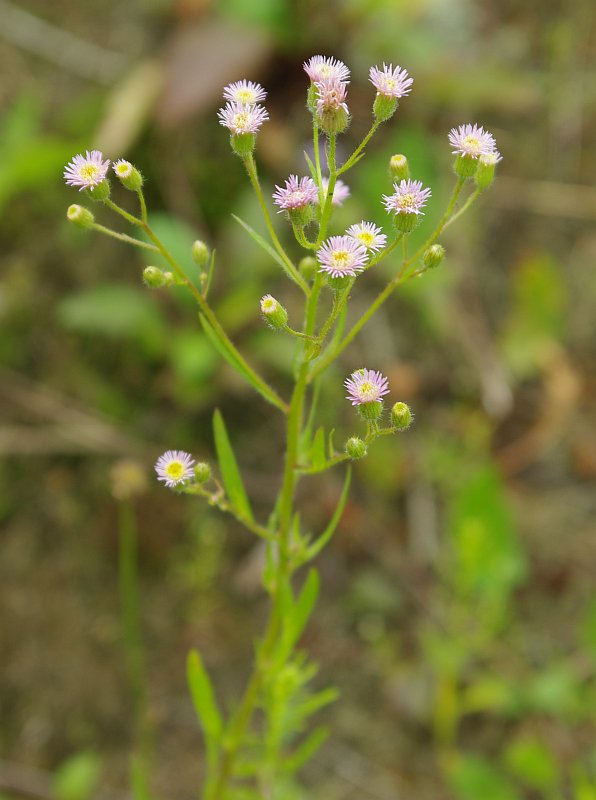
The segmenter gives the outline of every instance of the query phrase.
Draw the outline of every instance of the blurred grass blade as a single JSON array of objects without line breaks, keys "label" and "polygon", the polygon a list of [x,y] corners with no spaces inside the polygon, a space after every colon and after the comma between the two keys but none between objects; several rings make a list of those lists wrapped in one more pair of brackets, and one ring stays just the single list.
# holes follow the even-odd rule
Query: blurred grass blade
[{"label": "blurred grass blade", "polygon": [[314,558],[326,545],[333,535],[343,513],[346,504],[351,478],[351,467],[348,466],[341,495],[337,506],[328,526],[318,539],[312,544],[308,551],[309,558]]},{"label": "blurred grass blade", "polygon": [[294,274],[289,269],[287,265],[281,257],[272,246],[249,225],[236,215],[232,214],[232,216],[247,232],[256,243],[272,258],[279,264],[290,279],[295,283],[299,285]]},{"label": "blurred grass blade", "polygon": [[285,760],[283,767],[286,773],[293,774],[312,758],[328,737],[329,733],[329,729],[321,725],[302,741],[292,756]]},{"label": "blurred grass blade", "polygon": [[229,347],[225,341],[221,339],[206,318],[201,313],[199,316],[202,327],[206,335],[213,345],[226,361],[262,396],[267,400],[285,413],[287,410],[286,406],[282,399],[263,381],[256,375],[246,363],[239,359],[236,353]]},{"label": "blurred grass blade", "polygon": [[215,765],[223,728],[222,718],[218,709],[212,684],[199,654],[196,650],[192,650],[189,654],[187,662],[187,678],[194,706],[204,732],[209,762]]},{"label": "blurred grass blade", "polygon": [[241,517],[253,521],[253,515],[236,460],[225,426],[221,413],[216,409],[213,418],[213,424],[215,444],[218,460],[224,486],[230,503]]}]

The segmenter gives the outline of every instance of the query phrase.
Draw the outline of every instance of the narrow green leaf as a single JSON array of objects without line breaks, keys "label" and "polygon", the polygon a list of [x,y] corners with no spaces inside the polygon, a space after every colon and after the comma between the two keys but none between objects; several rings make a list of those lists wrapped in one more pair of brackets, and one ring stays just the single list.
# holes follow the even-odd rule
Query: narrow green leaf
[{"label": "narrow green leaf", "polygon": [[335,431],[335,429],[331,429],[328,435],[328,455],[330,459],[334,457],[335,453],[335,449],[334,445],[333,438]]},{"label": "narrow green leaf", "polygon": [[206,298],[210,289],[214,271],[216,251],[215,252],[215,248],[212,252],[211,257],[209,269],[208,271],[206,285],[204,291],[204,295]]},{"label": "narrow green leaf", "polygon": [[302,741],[292,756],[285,760],[283,764],[284,771],[289,774],[294,774],[306,763],[312,758],[328,737],[329,733],[329,729],[321,725]]},{"label": "narrow green leaf", "polygon": [[225,426],[221,413],[216,408],[213,418],[213,425],[215,445],[222,478],[228,499],[240,517],[253,521],[253,515],[236,460]]},{"label": "narrow green leaf", "polygon": [[320,709],[336,700],[339,696],[339,692],[335,687],[330,687],[319,692],[310,697],[304,702],[297,706],[296,713],[301,719],[306,719]]},{"label": "narrow green leaf", "polygon": [[317,181],[317,177],[316,168],[312,160],[306,151],[304,151],[304,156],[309,168],[310,173],[313,180],[316,185]]},{"label": "narrow green leaf", "polygon": [[204,332],[215,348],[226,361],[262,396],[268,401],[285,412],[285,408],[283,402],[268,385],[257,379],[247,364],[240,360],[234,351],[230,349],[226,342],[221,339],[205,317],[200,313],[199,318]]},{"label": "narrow green leaf", "polygon": [[301,458],[306,458],[310,447],[313,428],[320,395],[320,389],[321,385],[319,381],[314,383],[310,408],[306,425],[305,425],[300,438],[300,454]]},{"label": "narrow green leaf", "polygon": [[317,429],[311,446],[309,455],[312,468],[318,471],[325,469],[326,463],[326,440],[324,428],[322,426]]},{"label": "narrow green leaf", "polygon": [[223,722],[216,703],[214,691],[209,677],[199,654],[196,650],[192,650],[189,654],[187,662],[187,679],[195,709],[203,730],[207,747],[207,752],[210,763],[214,764],[217,758],[217,754],[223,730]]},{"label": "narrow green leaf", "polygon": [[310,569],[301,592],[294,605],[291,621],[292,637],[295,643],[302,633],[311,615],[319,593],[320,585],[319,573],[314,569]]},{"label": "narrow green leaf", "polygon": [[232,214],[232,216],[247,232],[256,243],[272,258],[279,264],[293,282],[297,283],[296,277],[292,273],[285,262],[273,247],[259,234],[249,225],[236,215]]},{"label": "narrow green leaf", "polygon": [[341,495],[334,513],[326,529],[317,540],[313,543],[309,549],[308,554],[309,559],[314,558],[326,545],[333,535],[343,513],[347,500],[351,477],[351,467],[348,466]]}]

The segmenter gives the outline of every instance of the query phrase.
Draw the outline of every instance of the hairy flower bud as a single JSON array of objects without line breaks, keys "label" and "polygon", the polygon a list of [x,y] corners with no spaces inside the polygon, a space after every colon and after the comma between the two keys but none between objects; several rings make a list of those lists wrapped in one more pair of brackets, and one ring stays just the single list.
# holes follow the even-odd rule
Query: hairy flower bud
[{"label": "hairy flower bud", "polygon": [[390,119],[393,115],[398,106],[398,102],[397,98],[379,93],[377,93],[373,105],[373,116],[380,122],[384,122]]},{"label": "hairy flower bud", "polygon": [[193,260],[200,267],[204,267],[208,263],[210,256],[210,252],[206,244],[200,240],[195,240],[192,245],[191,251]]},{"label": "hairy flower bud", "polygon": [[266,322],[273,328],[278,329],[282,329],[287,325],[288,315],[286,310],[272,295],[265,295],[260,302],[261,311]]},{"label": "hairy flower bud", "polygon": [[147,287],[154,289],[161,288],[166,285],[167,281],[165,273],[159,268],[155,266],[147,266],[143,272],[143,280]]},{"label": "hairy flower bud", "polygon": [[244,133],[236,134],[232,133],[230,137],[230,141],[232,149],[236,155],[243,158],[251,154],[254,150],[256,146],[256,133]]},{"label": "hairy flower bud", "polygon": [[468,155],[458,154],[455,160],[454,167],[455,173],[461,178],[473,178],[478,168],[478,158]]},{"label": "hairy flower bud", "polygon": [[445,254],[445,249],[439,244],[434,244],[425,251],[423,255],[423,264],[427,269],[431,269],[437,267],[443,259]]},{"label": "hairy flower bud", "polygon": [[345,448],[346,453],[352,460],[356,460],[362,458],[367,455],[367,448],[365,442],[361,439],[357,437],[351,437],[346,441]]},{"label": "hairy flower bud", "polygon": [[396,402],[391,409],[391,419],[393,427],[398,430],[405,430],[410,427],[413,420],[413,415],[408,405],[403,402]]},{"label": "hairy flower bud", "polygon": [[84,229],[90,228],[94,222],[94,216],[91,211],[84,207],[76,204],[69,205],[67,212],[67,219],[79,228]]},{"label": "hairy flower bud", "polygon": [[198,462],[194,468],[194,475],[196,480],[199,484],[203,484],[209,481],[212,473],[211,468],[209,464],[205,462]]},{"label": "hairy flower bud", "polygon": [[87,197],[95,201],[103,201],[109,199],[110,195],[110,185],[108,180],[104,179],[92,188],[85,188],[84,191]]},{"label": "hairy flower bud", "polygon": [[395,181],[408,180],[410,176],[409,171],[409,164],[406,156],[402,154],[395,154],[390,158],[389,167],[390,175]]},{"label": "hairy flower bud", "polygon": [[132,191],[138,191],[142,188],[143,180],[141,173],[129,162],[123,159],[121,159],[113,165],[113,169],[116,175],[119,179],[124,187]]},{"label": "hairy flower bud", "polygon": [[482,191],[488,188],[492,183],[494,179],[496,165],[501,158],[497,151],[493,153],[484,154],[479,157],[477,170],[474,176],[474,180],[477,187]]}]

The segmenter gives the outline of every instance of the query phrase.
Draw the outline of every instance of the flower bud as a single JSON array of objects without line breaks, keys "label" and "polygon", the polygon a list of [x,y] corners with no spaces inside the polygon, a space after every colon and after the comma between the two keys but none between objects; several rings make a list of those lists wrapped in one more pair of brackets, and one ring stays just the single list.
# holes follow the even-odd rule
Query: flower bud
[{"label": "flower bud", "polygon": [[193,260],[199,267],[203,267],[208,263],[210,256],[210,252],[206,244],[200,240],[195,240],[192,245],[191,251]]},{"label": "flower bud", "polygon": [[143,280],[147,287],[154,289],[161,288],[166,285],[167,281],[165,273],[159,268],[155,266],[147,266],[143,272]]},{"label": "flower bud", "polygon": [[288,315],[286,310],[272,295],[265,295],[260,302],[261,311],[265,320],[272,328],[279,329],[283,329],[287,325]]},{"label": "flower bud", "polygon": [[373,105],[373,116],[380,122],[388,121],[393,115],[398,106],[398,102],[397,98],[380,93],[377,93]]},{"label": "flower bud", "polygon": [[194,475],[196,480],[199,484],[203,484],[209,481],[211,477],[211,468],[209,464],[205,462],[198,462],[194,468]]},{"label": "flower bud", "polygon": [[108,180],[106,178],[92,188],[87,188],[84,190],[87,197],[95,201],[103,201],[109,199],[110,195],[110,185]]},{"label": "flower bud", "polygon": [[233,133],[230,138],[231,147],[235,154],[243,158],[251,154],[254,150],[256,146],[256,133],[241,133],[237,134]]},{"label": "flower bud", "polygon": [[494,179],[496,165],[501,158],[495,153],[490,153],[479,156],[478,165],[474,178],[476,186],[482,191],[488,188],[492,183]]},{"label": "flower bud", "polygon": [[410,178],[408,161],[406,156],[402,154],[394,154],[391,158],[389,164],[389,169],[392,179],[398,182],[402,180],[407,180]]},{"label": "flower bud", "polygon": [[391,419],[393,427],[398,430],[405,430],[410,427],[413,420],[413,415],[408,405],[403,402],[396,402],[391,409]]},{"label": "flower bud", "polygon": [[381,416],[383,409],[383,401],[372,401],[374,402],[362,403],[357,406],[357,410],[362,418],[368,421],[377,421]]},{"label": "flower bud", "polygon": [[326,278],[327,280],[327,284],[332,291],[338,293],[346,289],[350,283],[352,279],[352,277],[348,275],[339,276],[335,277],[331,275],[327,275]]},{"label": "flower bud", "polygon": [[314,218],[314,210],[312,205],[308,204],[297,208],[291,208],[287,209],[287,213],[291,222],[295,225],[302,228],[308,225]]},{"label": "flower bud", "polygon": [[141,173],[129,162],[123,159],[119,159],[113,166],[114,171],[124,187],[132,191],[138,191],[142,188],[143,180]]},{"label": "flower bud", "polygon": [[317,267],[317,263],[316,259],[311,256],[304,256],[300,261],[298,265],[299,270],[303,277],[308,281],[312,280],[315,275]]},{"label": "flower bud", "polygon": [[455,158],[454,167],[455,173],[462,178],[471,178],[475,175],[478,165],[478,158],[468,155],[460,154]]},{"label": "flower bud", "polygon": [[365,442],[361,439],[357,437],[351,437],[346,441],[345,448],[346,454],[353,460],[360,459],[367,455],[367,448]]},{"label": "flower bud", "polygon": [[445,254],[445,249],[439,244],[434,244],[425,251],[423,255],[423,264],[427,269],[431,269],[437,267],[443,259]]},{"label": "flower bud", "polygon": [[76,204],[69,205],[67,212],[67,219],[79,228],[84,229],[90,228],[94,222],[94,215],[86,208]]},{"label": "flower bud", "polygon": [[165,286],[168,287],[174,285],[180,284],[180,281],[173,272],[169,271],[164,271],[163,274],[165,281]]},{"label": "flower bud", "polygon": [[318,115],[318,123],[321,130],[328,135],[335,135],[343,133],[348,126],[349,120],[349,113],[342,107],[335,109],[329,109],[324,111]]},{"label": "flower bud", "polygon": [[396,230],[402,233],[409,233],[418,225],[422,218],[421,215],[414,213],[398,213],[393,216],[393,224]]}]

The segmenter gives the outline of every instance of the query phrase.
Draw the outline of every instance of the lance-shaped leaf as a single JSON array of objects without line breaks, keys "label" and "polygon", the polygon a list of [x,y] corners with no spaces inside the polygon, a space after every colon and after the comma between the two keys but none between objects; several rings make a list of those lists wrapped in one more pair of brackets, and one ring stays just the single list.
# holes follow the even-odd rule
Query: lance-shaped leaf
[{"label": "lance-shaped leaf", "polygon": [[273,259],[281,266],[291,280],[299,285],[300,285],[294,273],[289,269],[288,265],[275,249],[259,234],[249,225],[236,215],[232,214],[232,216],[247,232],[256,243]]},{"label": "lance-shaped leaf", "polygon": [[324,429],[321,425],[317,430],[312,443],[309,454],[311,464],[313,471],[321,471],[325,469],[327,460],[326,457],[326,438]]},{"label": "lance-shaped leaf", "polygon": [[293,754],[283,762],[283,768],[286,773],[293,774],[296,772],[306,763],[311,759],[328,737],[329,733],[329,729],[325,727],[321,726],[316,729],[301,742]]},{"label": "lance-shaped leaf", "polygon": [[341,495],[334,513],[326,529],[310,547],[308,551],[308,555],[309,559],[314,558],[326,545],[333,535],[343,513],[347,500],[351,477],[351,467],[348,466]]},{"label": "lance-shaped leaf", "polygon": [[253,521],[253,515],[233,450],[227,432],[223,418],[220,412],[216,408],[213,418],[214,439],[218,461],[225,490],[229,501],[240,517]]},{"label": "lance-shaped leaf", "polygon": [[284,613],[284,630],[276,656],[277,664],[283,664],[287,660],[304,629],[310,617],[319,593],[320,581],[318,572],[312,568],[309,572],[299,596],[289,609],[286,605]]},{"label": "lance-shaped leaf", "polygon": [[240,356],[235,350],[231,348],[226,340],[222,339],[204,316],[201,313],[199,316],[202,327],[207,337],[222,356],[238,373],[242,375],[249,384],[267,400],[285,413],[287,410],[286,404],[252,369]]},{"label": "lance-shaped leaf", "polygon": [[216,762],[223,728],[222,718],[218,709],[212,684],[199,654],[196,650],[192,650],[189,654],[187,662],[187,678],[194,706],[205,736],[208,760],[213,766]]}]

